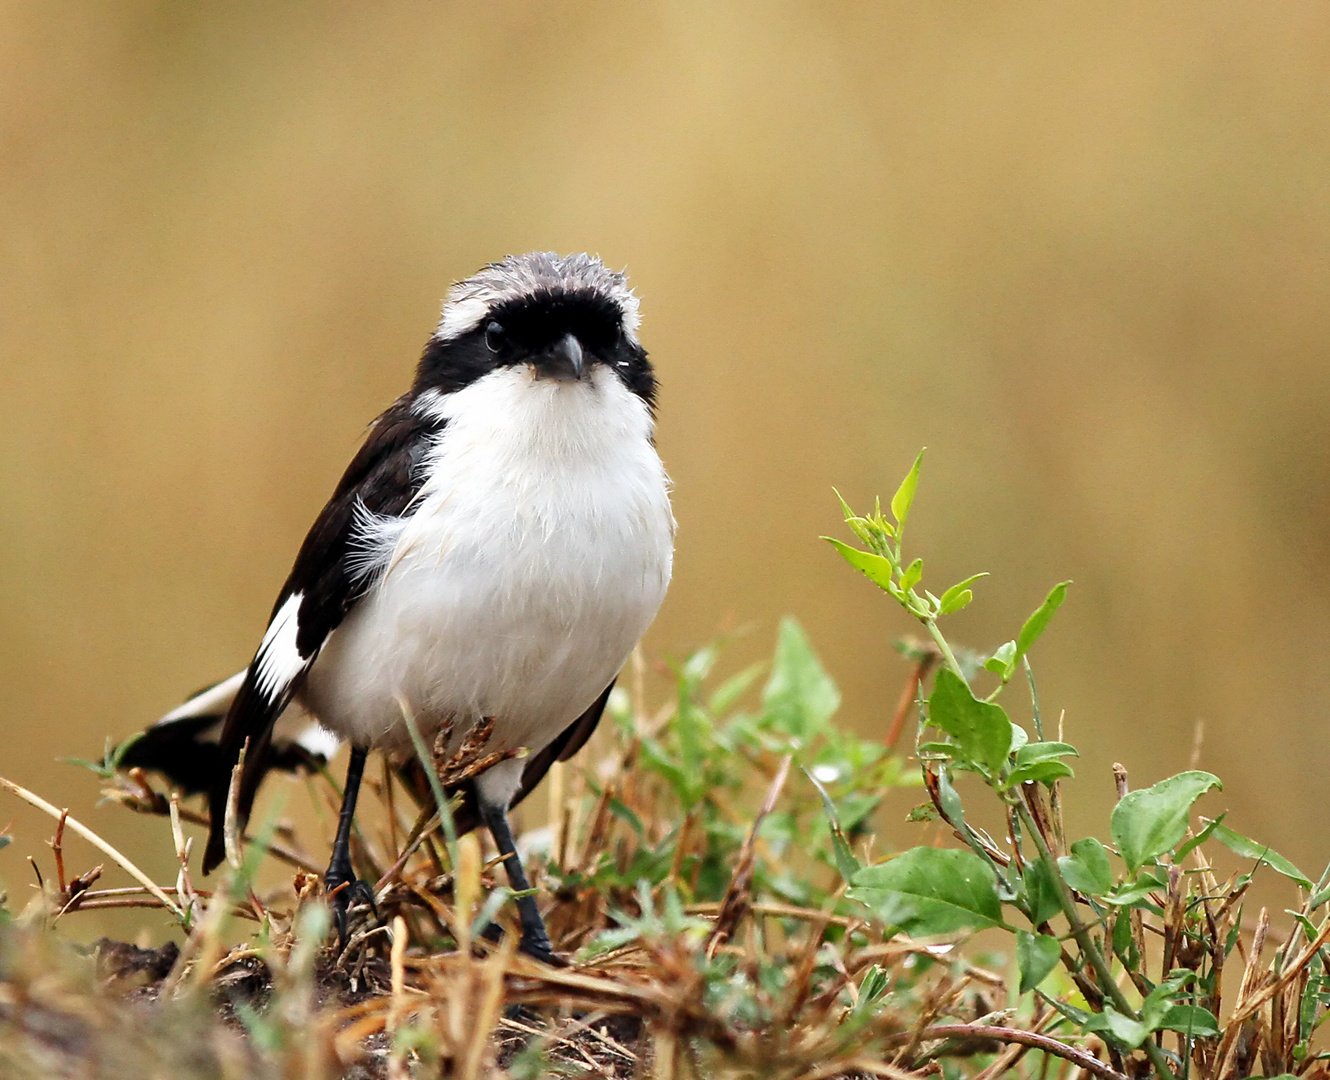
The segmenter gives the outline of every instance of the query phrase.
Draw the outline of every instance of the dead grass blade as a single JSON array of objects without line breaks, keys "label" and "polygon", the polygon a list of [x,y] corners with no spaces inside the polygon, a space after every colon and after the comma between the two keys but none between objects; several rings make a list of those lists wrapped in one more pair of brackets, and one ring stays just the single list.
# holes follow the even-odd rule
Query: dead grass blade
[{"label": "dead grass blade", "polygon": [[0,785],[21,799],[65,825],[106,855],[136,880],[178,919],[183,919],[185,913],[167,894],[130,860],[96,833],[68,814],[67,810],[58,809],[35,794],[5,778],[0,777]]}]

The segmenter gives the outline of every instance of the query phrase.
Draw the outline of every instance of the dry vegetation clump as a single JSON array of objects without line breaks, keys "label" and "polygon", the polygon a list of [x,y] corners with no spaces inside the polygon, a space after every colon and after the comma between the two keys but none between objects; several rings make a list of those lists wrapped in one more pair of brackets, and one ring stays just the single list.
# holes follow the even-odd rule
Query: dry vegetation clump
[{"label": "dry vegetation clump", "polygon": [[[517,954],[509,920],[511,894],[474,836],[455,838],[432,798],[414,799],[389,770],[369,783],[352,857],[374,889],[377,911],[362,910],[345,950],[335,948],[317,866],[328,842],[271,821],[246,839],[230,828],[227,866],[208,892],[189,873],[193,812],[140,772],[118,770],[115,750],[100,765],[108,797],[135,811],[160,815],[179,867],[174,883],[155,882],[73,817],[5,780],[5,788],[53,815],[56,839],[36,897],[18,913],[0,907],[0,1077],[208,1080],[455,1077],[760,1077],[765,1080],[877,1077],[1161,1077],[1330,1076],[1319,1032],[1330,1009],[1330,870],[1318,882],[1218,819],[1193,821],[1193,805],[1219,781],[1196,769],[1132,792],[1124,769],[1106,839],[1068,837],[1061,806],[1071,795],[1073,745],[1046,737],[1027,655],[1067,593],[1058,585],[1012,640],[985,656],[954,648],[937,622],[972,599],[971,578],[936,596],[921,588],[922,562],[903,560],[900,543],[918,475],[918,461],[885,515],[845,516],[865,549],[838,544],[843,556],[918,619],[931,640],[905,649],[911,670],[895,716],[879,739],[854,737],[833,724],[839,694],[795,622],[783,623],[773,660],[717,682],[715,649],[704,649],[672,669],[674,693],[664,706],[649,708],[640,659],[609,708],[607,751],[583,768],[557,766],[548,781],[551,825],[524,837],[551,937],[568,966],[551,968]],[[179,927],[183,944],[146,948],[105,941],[80,951],[60,933],[65,920],[111,905],[160,909]],[[908,786],[919,790],[914,819],[960,843],[873,854],[872,820],[885,795]],[[1255,871],[1278,873],[1299,896],[1278,942],[1265,912],[1245,921],[1243,902]],[[103,888],[102,865],[70,878],[63,848],[70,832],[93,844],[135,884]],[[1030,689],[1018,724],[997,700],[1018,672]],[[341,794],[328,773],[309,779],[315,800],[334,808]],[[918,718],[912,765],[895,745],[905,719]],[[1237,869],[1221,873],[1206,851],[1236,854]],[[286,864],[278,886],[258,883],[273,864]],[[985,955],[970,938],[984,930]]]}]

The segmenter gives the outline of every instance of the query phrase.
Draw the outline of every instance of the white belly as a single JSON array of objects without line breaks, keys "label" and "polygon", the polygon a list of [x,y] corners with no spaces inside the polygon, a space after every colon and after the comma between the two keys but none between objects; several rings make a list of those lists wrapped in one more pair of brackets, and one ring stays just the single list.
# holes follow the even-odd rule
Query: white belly
[{"label": "white belly", "polygon": [[329,728],[356,743],[409,753],[399,697],[408,703],[428,741],[444,720],[454,720],[457,740],[481,716],[496,721],[489,750],[544,747],[594,701],[616,675],[660,606],[671,572],[673,523],[663,468],[649,440],[650,418],[645,407],[612,373],[599,366],[590,380],[570,384],[536,379],[524,368],[498,371],[435,405],[449,421],[435,447],[416,511],[399,528],[385,530],[386,571],[328,640],[310,672],[304,695],[310,710]]}]

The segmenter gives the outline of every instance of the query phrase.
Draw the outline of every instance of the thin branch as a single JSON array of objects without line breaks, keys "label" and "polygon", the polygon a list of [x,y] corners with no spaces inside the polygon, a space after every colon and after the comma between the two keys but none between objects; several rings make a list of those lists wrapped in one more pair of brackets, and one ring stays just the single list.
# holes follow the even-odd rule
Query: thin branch
[{"label": "thin branch", "polygon": [[0,776],[0,785],[31,805],[44,812],[74,831],[114,861],[132,877],[139,882],[170,911],[178,918],[183,918],[184,913],[176,903],[136,865],[111,845],[68,813],[57,808],[26,789]]},{"label": "thin branch", "polygon": [[[1070,1061],[1088,1072],[1107,1080],[1129,1080],[1126,1076],[1085,1051],[1071,1046],[1046,1035],[1013,1028],[978,1024],[946,1024],[927,1027],[920,1033],[922,1041],[946,1038],[980,1038],[1024,1045]],[[911,1033],[901,1033],[891,1038],[890,1042],[905,1042]]]}]

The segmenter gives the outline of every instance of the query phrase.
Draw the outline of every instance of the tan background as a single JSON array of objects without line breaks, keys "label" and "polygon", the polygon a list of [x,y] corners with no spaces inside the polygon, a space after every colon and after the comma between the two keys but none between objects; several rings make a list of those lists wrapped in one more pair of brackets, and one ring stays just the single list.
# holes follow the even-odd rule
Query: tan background
[{"label": "tan background", "polygon": [[[1196,721],[1206,722],[1201,764],[1226,778],[1230,821],[1316,871],[1330,855],[1322,794],[1330,754],[1326,560],[1330,557],[1330,259],[1330,8],[1319,2],[1091,5],[696,3],[232,3],[31,0],[0,4],[0,771],[74,808],[164,874],[159,825],[92,808],[95,783],[54,758],[91,752],[246,660],[297,544],[372,416],[404,388],[448,282],[509,251],[589,249],[630,270],[663,384],[660,445],[677,484],[678,577],[648,646],[657,656],[703,642],[721,626],[754,625],[739,654],[767,648],[779,614],[798,614],[846,691],[845,719],[867,733],[881,728],[904,672],[887,643],[910,626],[815,537],[838,529],[833,483],[857,504],[890,491],[920,445],[931,447],[913,535],[935,587],[979,568],[995,572],[952,632],[980,648],[1008,637],[1053,580],[1075,578],[1071,599],[1035,660],[1045,701],[1086,754],[1074,825],[1103,834],[1114,757],[1143,784],[1187,765]],[[0,855],[0,876],[20,899],[49,826],[3,797],[20,840]]]}]

